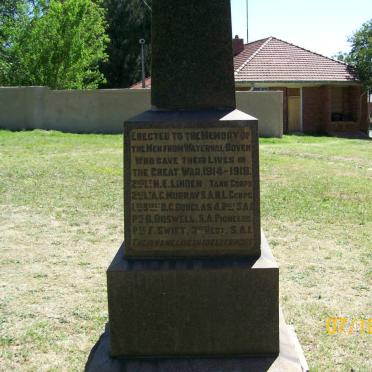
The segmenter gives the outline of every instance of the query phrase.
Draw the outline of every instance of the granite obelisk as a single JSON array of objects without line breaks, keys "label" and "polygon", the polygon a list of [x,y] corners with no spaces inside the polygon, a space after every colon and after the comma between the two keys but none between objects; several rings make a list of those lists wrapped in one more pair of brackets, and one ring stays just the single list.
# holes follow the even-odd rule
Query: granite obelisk
[{"label": "granite obelisk", "polygon": [[200,1],[161,0],[152,2],[152,104],[154,108],[166,110],[235,109],[235,96],[231,38],[231,23],[230,0]]},{"label": "granite obelisk", "polygon": [[[152,8],[152,109],[124,123],[124,184],[125,240],[107,271],[109,317],[109,331],[98,344],[87,365],[87,370],[120,370],[163,371],[210,370],[218,365],[219,370],[255,370],[251,366],[270,366],[279,350],[279,270],[260,228],[259,172],[257,119],[235,109],[235,101],[231,33],[230,0],[153,0]],[[224,357],[225,363],[203,358],[209,357]],[[152,362],[140,362],[141,358],[151,358]]]},{"label": "granite obelisk", "polygon": [[235,101],[232,56],[230,4],[229,0],[200,1],[158,0],[153,2],[152,41],[153,56],[152,79],[152,109],[126,122],[124,127],[125,229],[125,242],[108,271],[108,289],[111,347],[112,356],[144,357],[149,356],[184,356],[274,354],[279,350],[278,270],[274,262],[261,259],[259,203],[258,150],[257,120],[235,109]]}]

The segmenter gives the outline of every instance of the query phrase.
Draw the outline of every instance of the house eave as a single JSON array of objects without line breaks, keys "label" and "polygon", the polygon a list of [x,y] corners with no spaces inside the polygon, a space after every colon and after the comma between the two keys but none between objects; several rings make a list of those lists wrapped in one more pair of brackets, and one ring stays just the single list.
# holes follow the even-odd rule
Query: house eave
[{"label": "house eave", "polygon": [[272,80],[266,81],[262,80],[258,81],[252,81],[235,81],[235,85],[237,88],[242,87],[251,87],[249,88],[255,87],[259,88],[270,87],[309,87],[325,85],[342,86],[348,86],[352,85],[357,86],[361,84],[358,80],[316,80],[312,81],[306,80],[300,80],[296,81],[290,80]]}]

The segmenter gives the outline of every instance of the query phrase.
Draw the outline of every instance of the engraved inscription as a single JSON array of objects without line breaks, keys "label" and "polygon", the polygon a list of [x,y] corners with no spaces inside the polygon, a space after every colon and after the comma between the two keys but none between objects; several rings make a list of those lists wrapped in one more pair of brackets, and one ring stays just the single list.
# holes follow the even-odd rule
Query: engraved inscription
[{"label": "engraved inscription", "polygon": [[253,217],[252,136],[251,129],[247,127],[213,127],[211,128],[152,128],[131,129],[130,134],[130,201],[131,205],[130,224],[130,245],[134,248],[160,248],[172,250],[191,248],[201,250],[221,247],[242,248],[252,246],[254,238]]}]

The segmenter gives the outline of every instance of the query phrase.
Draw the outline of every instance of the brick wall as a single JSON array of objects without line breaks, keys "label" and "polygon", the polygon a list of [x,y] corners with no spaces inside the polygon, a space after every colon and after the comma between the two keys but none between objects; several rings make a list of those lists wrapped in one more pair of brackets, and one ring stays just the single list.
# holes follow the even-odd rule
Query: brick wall
[{"label": "brick wall", "polygon": [[368,115],[367,98],[367,94],[363,92],[362,86],[351,86],[347,87],[342,87],[342,115],[349,117],[343,121],[337,122],[328,122],[326,126],[327,130],[332,131],[359,131],[368,132]]},{"label": "brick wall", "polygon": [[304,87],[302,91],[303,95],[303,132],[319,132],[323,130],[326,124],[327,118],[327,114],[330,105],[327,88],[326,90],[325,87]]},{"label": "brick wall", "polygon": [[[370,122],[369,117],[368,98],[368,94],[369,93],[365,92],[364,93],[361,97],[359,94],[360,104],[361,104],[360,130],[366,133],[370,132],[369,131]],[[362,94],[362,92],[360,89],[360,94]]]},{"label": "brick wall", "polygon": [[357,105],[353,104],[353,87],[344,87],[342,88],[343,96],[342,94],[343,100],[343,104],[342,106],[343,110],[342,112],[347,115],[351,116],[351,117],[353,121],[357,121],[357,117],[356,112],[358,108],[358,103],[359,102],[355,102]]},{"label": "brick wall", "polygon": [[361,87],[357,86],[351,86],[349,90],[350,111],[353,113],[353,120],[358,122],[361,118],[361,110],[359,109],[361,102],[361,94],[362,92]]},{"label": "brick wall", "polygon": [[[355,131],[359,130],[367,132],[368,126],[368,119],[367,94],[362,95],[362,86],[351,86],[342,88],[342,95],[333,95],[335,89],[330,86],[322,86],[316,87],[303,88],[303,128],[304,132],[314,132],[335,131],[339,130],[344,131]],[[351,115],[351,121],[340,122],[337,124],[331,122],[333,106],[338,106],[342,104],[342,113]],[[334,102],[339,99],[343,102]]]},{"label": "brick wall", "polygon": [[[369,123],[368,116],[368,111],[367,94],[361,96],[362,90],[362,86],[352,86],[342,87],[328,86],[324,85],[319,87],[303,87],[302,94],[303,132],[312,133],[341,130],[344,131],[354,131],[359,130],[367,132]],[[288,96],[295,96],[299,94],[299,88],[274,87],[268,88],[268,90],[283,92],[283,132],[288,134]],[[352,121],[336,123],[332,123],[332,113],[338,107],[340,112],[351,116]]]},{"label": "brick wall", "polygon": [[319,131],[323,132],[326,131],[329,126],[331,122],[332,106],[332,96],[331,87],[329,86],[323,86],[319,88],[321,92],[320,102],[321,102],[320,106],[322,107],[321,116],[321,125],[319,129]]}]

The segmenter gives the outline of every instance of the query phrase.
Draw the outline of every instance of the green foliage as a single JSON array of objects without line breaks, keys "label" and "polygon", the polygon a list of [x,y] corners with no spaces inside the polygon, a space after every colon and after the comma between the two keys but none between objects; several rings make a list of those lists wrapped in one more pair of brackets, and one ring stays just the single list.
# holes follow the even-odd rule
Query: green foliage
[{"label": "green foliage", "polygon": [[344,62],[348,64],[355,69],[359,80],[364,84],[365,88],[371,90],[372,88],[372,19],[363,24],[361,28],[352,35],[348,40],[352,45],[350,53],[345,53],[339,52],[335,57],[340,61]]},{"label": "green foliage", "polygon": [[341,51],[337,54],[333,56],[332,57],[332,58],[345,63],[349,63],[349,54],[347,53],[341,52]]},{"label": "green foliage", "polygon": [[12,61],[12,50],[11,46],[17,30],[23,25],[26,18],[26,2],[22,0],[3,0],[0,4],[0,85],[6,85]]},{"label": "green foliage", "polygon": [[141,79],[141,68],[140,49],[139,39],[143,38],[146,42],[145,51],[146,76],[150,76],[150,63],[151,55],[149,46],[151,38],[151,0],[104,0],[103,4],[106,10],[106,17],[108,24],[108,32],[110,39],[110,43],[107,50],[109,57],[108,61],[102,65],[101,70],[104,74],[107,80],[106,87],[113,88],[127,87]]},{"label": "green foliage", "polygon": [[44,85],[54,89],[70,89],[95,88],[104,81],[104,76],[99,70],[99,64],[107,58],[105,51],[108,38],[105,32],[106,25],[104,15],[104,11],[99,1],[89,0],[67,0],[63,1],[51,0],[50,2],[42,1],[32,1],[32,4],[24,1],[19,1],[18,12],[21,16],[10,17],[12,25],[7,28],[6,43],[2,43],[5,51],[4,66],[0,68],[0,77],[2,85]]},{"label": "green foliage", "polygon": [[372,19],[363,24],[361,28],[356,32],[354,34],[348,41],[352,43],[352,48],[348,58],[349,63],[356,68],[357,73],[359,78],[365,85],[367,89],[372,89]]}]

